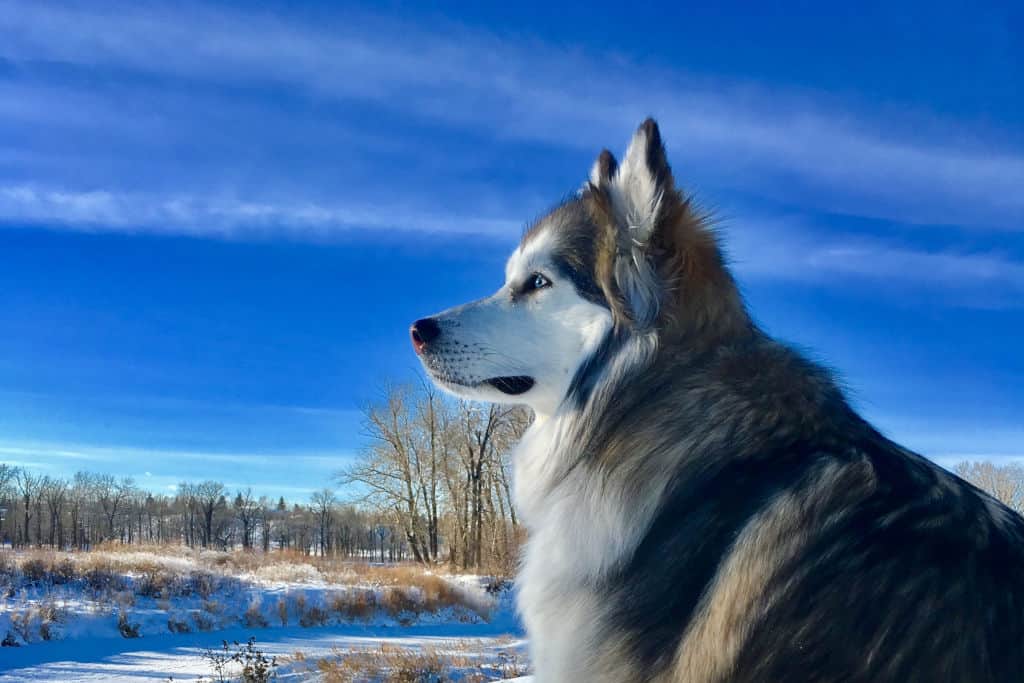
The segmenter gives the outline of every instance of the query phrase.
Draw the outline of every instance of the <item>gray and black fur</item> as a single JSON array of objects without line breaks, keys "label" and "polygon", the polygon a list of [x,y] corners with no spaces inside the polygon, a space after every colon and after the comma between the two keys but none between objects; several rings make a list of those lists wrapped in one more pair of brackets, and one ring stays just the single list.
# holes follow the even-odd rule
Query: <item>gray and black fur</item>
[{"label": "gray and black fur", "polygon": [[[546,231],[554,233],[554,261],[582,298],[606,308],[613,320],[599,345],[580,362],[559,412],[545,421],[515,457],[558,460],[545,478],[521,483],[541,505],[523,512],[530,529],[521,606],[537,648],[537,683],[581,681],[690,683],[1024,681],[1024,519],[959,478],[885,438],[851,408],[830,373],[764,333],[751,321],[707,222],[675,187],[656,123],[645,121],[622,167],[604,151],[584,191],[536,224],[523,243]],[[569,568],[544,567],[575,535],[600,532],[544,515],[547,505],[603,510],[580,519],[614,519],[631,538],[600,562],[566,559]],[[657,189],[649,230],[635,229],[621,172],[637,173],[637,154]],[[580,630],[579,653],[548,647],[559,626],[540,610],[566,614],[564,628]]]}]

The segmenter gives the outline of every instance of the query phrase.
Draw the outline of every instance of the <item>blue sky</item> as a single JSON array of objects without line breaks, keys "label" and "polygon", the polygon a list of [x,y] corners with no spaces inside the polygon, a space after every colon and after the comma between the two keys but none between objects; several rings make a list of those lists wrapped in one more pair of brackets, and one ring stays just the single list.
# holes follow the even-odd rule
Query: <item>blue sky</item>
[{"label": "blue sky", "polygon": [[167,490],[182,479],[211,478],[297,499],[322,486],[362,442],[359,411],[385,381],[413,379],[418,368],[405,334],[411,319],[491,291],[500,284],[502,263],[526,223],[580,184],[601,147],[621,151],[640,119],[658,117],[678,180],[719,216],[738,278],[759,322],[839,370],[856,405],[893,437],[947,464],[966,457],[1024,458],[1024,88],[1024,13],[1008,4],[922,3],[917,8],[865,2],[846,9],[811,3],[756,10],[743,3],[657,8],[644,3],[483,5],[388,3],[363,8],[332,3],[116,3],[0,2],[0,459],[60,475],[83,469],[130,475],[149,488]]}]

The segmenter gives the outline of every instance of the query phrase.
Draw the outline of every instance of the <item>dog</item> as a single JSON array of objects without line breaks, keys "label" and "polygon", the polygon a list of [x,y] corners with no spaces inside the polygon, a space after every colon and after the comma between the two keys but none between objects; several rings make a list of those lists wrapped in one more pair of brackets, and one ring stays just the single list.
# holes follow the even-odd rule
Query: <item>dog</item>
[{"label": "dog", "polygon": [[600,153],[583,188],[529,228],[506,264],[505,284],[492,296],[419,320],[411,328],[412,343],[430,377],[442,388],[465,399],[529,405],[535,417],[514,453],[514,498],[529,534],[518,580],[517,605],[526,626],[537,683],[993,682],[1024,681],[1024,519],[970,484],[882,436],[852,409],[830,373],[764,333],[750,318],[709,219],[677,188],[657,124],[649,119],[639,127],[620,164],[608,150]]}]

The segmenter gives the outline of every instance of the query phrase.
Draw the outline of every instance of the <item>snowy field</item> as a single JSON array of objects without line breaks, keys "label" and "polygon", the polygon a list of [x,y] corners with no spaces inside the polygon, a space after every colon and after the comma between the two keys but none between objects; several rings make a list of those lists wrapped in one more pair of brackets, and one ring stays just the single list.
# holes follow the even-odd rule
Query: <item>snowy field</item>
[{"label": "snowy field", "polygon": [[[375,683],[397,679],[397,673],[422,672],[423,677],[400,680],[465,681],[516,680],[528,671],[524,637],[512,610],[512,592],[507,584],[488,577],[442,575],[408,567],[386,567],[298,558],[268,559],[229,553],[160,552],[8,553],[2,558],[0,616],[0,681],[217,681],[213,658],[227,640],[231,652],[255,637],[255,649],[267,658],[276,657],[276,679]],[[227,664],[227,672],[237,677],[239,664]]]}]

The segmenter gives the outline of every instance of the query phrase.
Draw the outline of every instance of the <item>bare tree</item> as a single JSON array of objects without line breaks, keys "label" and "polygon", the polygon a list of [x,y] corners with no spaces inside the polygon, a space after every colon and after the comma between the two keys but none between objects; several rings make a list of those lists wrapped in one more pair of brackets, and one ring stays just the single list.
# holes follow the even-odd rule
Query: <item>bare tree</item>
[{"label": "bare tree", "polygon": [[22,544],[27,545],[30,541],[30,523],[34,507],[38,504],[38,497],[42,481],[41,477],[32,473],[24,468],[18,468],[14,478],[15,484],[22,508],[23,516],[23,529]]},{"label": "bare tree", "polygon": [[256,500],[253,496],[251,488],[247,488],[244,492],[240,490],[237,494],[233,504],[234,511],[237,518],[241,525],[242,544],[244,549],[251,549],[253,546],[253,539],[257,517],[258,505]]},{"label": "bare tree", "polygon": [[508,454],[529,423],[529,416],[521,409],[447,401],[430,385],[422,384],[418,387],[388,387],[382,402],[366,408],[364,426],[371,443],[354,463],[338,476],[341,484],[361,492],[356,500],[388,516],[392,525],[401,530],[416,561],[437,562],[442,556],[442,525],[450,560],[467,568],[497,562],[507,567],[513,564],[521,537],[512,504]]},{"label": "bare tree", "polygon": [[1004,504],[1019,513],[1024,514],[1024,467],[1017,463],[1012,463],[1000,466],[988,461],[976,462],[965,461],[958,464],[954,470],[957,475],[985,491]]},{"label": "bare tree", "polygon": [[362,499],[391,514],[395,522],[400,525],[417,561],[428,562],[433,560],[423,523],[425,519],[421,485],[417,472],[421,470],[412,415],[409,409],[410,391],[408,387],[390,387],[382,404],[368,407],[365,411],[365,432],[371,441],[355,463],[339,475],[340,482],[348,487],[354,485],[366,491]]},{"label": "bare tree", "polygon": [[208,480],[194,486],[195,499],[202,517],[201,538],[201,547],[209,547],[215,539],[214,517],[217,512],[225,507],[225,488],[222,483]]},{"label": "bare tree", "polygon": [[106,524],[105,539],[112,540],[120,536],[116,525],[119,513],[123,513],[126,506],[134,491],[134,483],[132,479],[127,477],[118,480],[112,475],[106,474],[92,476],[92,485],[94,489],[96,499],[102,509]]},{"label": "bare tree", "polygon": [[319,543],[321,557],[328,553],[333,510],[337,503],[337,499],[331,489],[325,488],[320,491],[314,493],[311,498],[312,509],[318,521]]},{"label": "bare tree", "polygon": [[62,547],[64,543],[64,532],[62,524],[63,510],[67,495],[68,485],[64,480],[47,476],[43,480],[41,487],[41,496],[45,500],[49,514],[49,534],[48,542],[51,547]]},{"label": "bare tree", "polygon": [[272,535],[272,529],[273,509],[266,496],[260,496],[258,503],[258,514],[261,530],[261,541],[262,551],[265,553],[270,551]]}]

